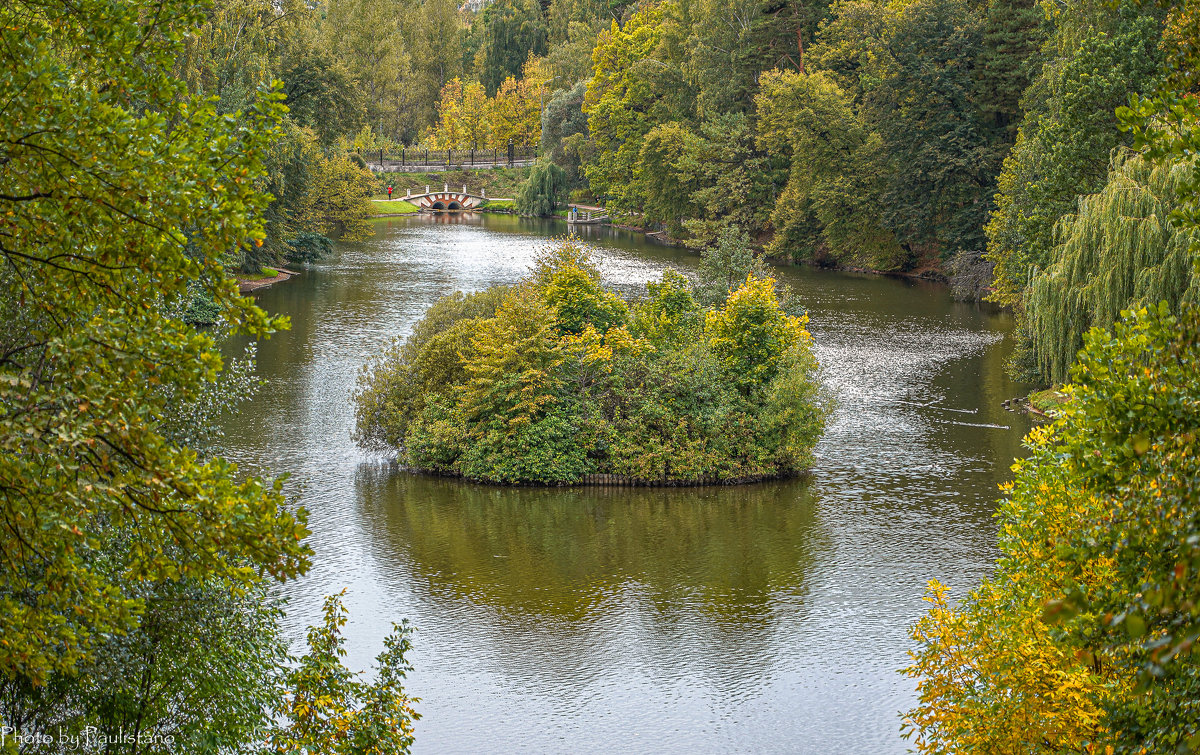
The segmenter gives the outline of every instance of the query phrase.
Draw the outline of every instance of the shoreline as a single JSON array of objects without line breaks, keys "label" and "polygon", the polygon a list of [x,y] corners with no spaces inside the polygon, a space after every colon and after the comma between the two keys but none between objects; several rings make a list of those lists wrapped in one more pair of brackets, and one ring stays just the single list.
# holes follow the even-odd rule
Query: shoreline
[{"label": "shoreline", "polygon": [[[950,280],[949,275],[942,269],[934,265],[927,264],[909,271],[885,271],[861,266],[837,264],[826,264],[817,260],[796,260],[765,254],[760,244],[751,244],[762,255],[764,259],[775,263],[807,266],[819,269],[840,272],[848,272],[878,276],[927,281],[948,284]],[[686,244],[667,235],[666,231],[652,231],[640,226],[606,222],[601,225],[642,234],[658,243],[669,246],[687,248]]]},{"label": "shoreline", "polygon": [[585,474],[579,481],[554,483],[524,482],[506,482],[469,478],[459,473],[414,467],[402,464],[393,455],[388,461],[402,471],[416,475],[456,480],[466,483],[503,488],[584,488],[588,487],[631,488],[687,488],[743,486],[783,480],[791,480],[809,476],[812,470],[807,470],[739,478],[724,479],[715,477],[705,477],[695,480],[649,480],[622,475],[606,473]]},{"label": "shoreline", "polygon": [[[764,259],[777,264],[803,265],[817,269],[860,274],[950,284],[950,275],[938,265],[927,263],[912,270],[882,270],[856,265],[828,264],[818,260],[795,260],[763,253]],[[641,234],[657,243],[673,247],[690,248],[680,241],[667,235],[666,231],[653,231],[641,226],[605,221],[588,225],[598,225]],[[516,215],[516,211],[509,207],[491,209],[485,207],[473,209],[467,212]],[[411,212],[374,214],[367,217],[374,219],[410,216],[420,214]],[[565,218],[558,215],[549,215],[542,218],[562,221],[570,227]],[[762,254],[762,245],[754,244],[755,248]]]},{"label": "shoreline", "polygon": [[287,270],[283,268],[277,268],[277,275],[270,278],[244,280],[235,276],[235,278],[238,282],[238,290],[240,294],[250,293],[257,290],[268,287],[276,283],[285,281],[300,274],[295,271]]}]

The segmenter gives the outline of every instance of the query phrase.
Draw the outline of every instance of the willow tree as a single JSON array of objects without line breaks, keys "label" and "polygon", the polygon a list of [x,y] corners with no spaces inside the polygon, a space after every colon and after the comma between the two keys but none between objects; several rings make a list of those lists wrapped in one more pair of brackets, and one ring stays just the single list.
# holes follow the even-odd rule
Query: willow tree
[{"label": "willow tree", "polygon": [[1087,332],[1092,326],[1110,327],[1125,309],[1166,302],[1176,312],[1184,302],[1200,302],[1200,281],[1193,274],[1189,245],[1195,234],[1180,228],[1171,218],[1179,203],[1178,189],[1192,169],[1191,161],[1154,163],[1136,155],[1118,158],[1102,191],[1080,200],[1079,213],[1063,217],[1057,228],[1061,242],[1049,267],[1035,274],[1027,293],[1025,338],[1029,341],[1040,377],[1057,383],[1065,379]]},{"label": "willow tree", "polygon": [[520,188],[517,198],[517,208],[524,216],[551,216],[559,206],[566,187],[566,175],[562,168],[552,162],[538,162],[532,169],[528,179]]},{"label": "willow tree", "polygon": [[1005,159],[997,184],[996,207],[986,227],[988,258],[997,264],[990,299],[1009,306],[1021,305],[1035,268],[1044,267],[1054,260],[1055,223],[1074,210],[1077,197],[1099,191],[1105,184],[1112,150],[1127,141],[1118,130],[1115,110],[1134,93],[1152,88],[1162,68],[1161,25],[1157,11],[1141,8],[1132,0],[1124,0],[1121,4],[1089,3],[1068,6],[1053,15],[1054,32],[1041,53],[1047,61],[1023,95],[1022,108],[1025,112],[1014,147]]}]

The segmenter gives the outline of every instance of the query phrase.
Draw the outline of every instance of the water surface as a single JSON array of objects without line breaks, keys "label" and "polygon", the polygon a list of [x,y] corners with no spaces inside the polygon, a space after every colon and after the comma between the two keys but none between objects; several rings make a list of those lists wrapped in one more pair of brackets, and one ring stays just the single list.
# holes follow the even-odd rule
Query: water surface
[{"label": "water surface", "polygon": [[[779,270],[809,310],[818,356],[840,405],[817,452],[814,472],[805,479],[750,486],[697,489],[522,489],[491,487],[410,474],[353,446],[351,395],[360,367],[444,294],[513,281],[525,272],[540,246],[566,226],[503,216],[379,220],[373,239],[338,245],[334,257],[259,295],[261,306],[292,319],[292,330],[259,345],[259,370],[268,386],[227,428],[228,455],[246,468],[293,475],[289,484],[309,510],[316,558],[309,576],[287,586],[289,636],[301,643],[305,625],[318,621],[321,596],[347,588],[349,665],[368,668],[392,622],[408,617],[418,628],[408,690],[421,698],[416,752],[683,752],[904,753],[899,714],[915,700],[911,682],[895,672],[907,663],[907,626],[921,613],[923,584],[934,576],[962,590],[987,575],[994,550],[996,485],[1006,478],[1028,422],[1001,409],[1000,400],[1019,394],[1002,373],[1009,317],[952,300],[942,285],[784,267]],[[585,227],[608,283],[634,293],[666,267],[695,270],[696,256],[611,229]]]}]

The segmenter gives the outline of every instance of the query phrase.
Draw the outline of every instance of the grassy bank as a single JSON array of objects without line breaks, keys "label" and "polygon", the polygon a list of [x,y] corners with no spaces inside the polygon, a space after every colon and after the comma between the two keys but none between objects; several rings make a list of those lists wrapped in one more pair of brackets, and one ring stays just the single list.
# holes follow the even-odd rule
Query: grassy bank
[{"label": "grassy bank", "polygon": [[1054,387],[1031,393],[1028,397],[1028,401],[1031,407],[1035,409],[1040,413],[1049,415],[1070,399],[1068,395],[1059,389],[1061,387]]},{"label": "grassy bank", "polygon": [[418,207],[412,203],[402,200],[390,200],[378,198],[372,198],[372,204],[376,213],[388,215],[393,214],[406,214],[418,212]]},{"label": "grassy bank", "polygon": [[274,278],[279,275],[279,271],[273,268],[265,267],[261,267],[259,273],[251,273],[239,274],[235,276],[238,281],[243,282],[250,282]]}]

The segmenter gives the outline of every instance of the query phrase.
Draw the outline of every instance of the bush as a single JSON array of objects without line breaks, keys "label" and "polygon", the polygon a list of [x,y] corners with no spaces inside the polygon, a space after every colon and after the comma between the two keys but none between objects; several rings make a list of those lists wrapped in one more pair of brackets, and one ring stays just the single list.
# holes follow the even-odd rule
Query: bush
[{"label": "bush", "polygon": [[284,256],[287,261],[295,263],[307,263],[320,260],[332,252],[333,246],[332,241],[324,235],[312,232],[303,232],[293,239],[287,242]]},{"label": "bush", "polygon": [[719,309],[703,310],[686,279],[672,271],[648,286],[648,296],[629,305],[602,286],[598,269],[582,246],[570,239],[544,251],[530,275],[519,284],[469,295],[456,294],[435,304],[407,339],[398,341],[363,371],[357,396],[358,442],[369,447],[395,449],[409,466],[490,482],[558,484],[577,482],[590,473],[611,473],[660,484],[757,479],[794,474],[807,468],[830,406],[820,387],[804,319],[785,314],[775,295],[773,280],[750,275]]},{"label": "bush", "polygon": [[920,703],[906,718],[920,752],[1093,752],[1124,753],[1195,752],[1200,746],[1200,617],[1200,507],[1196,483],[1200,476],[1200,313],[1193,309],[1176,318],[1165,303],[1158,308],[1125,313],[1112,332],[1095,328],[1087,334],[1056,422],[1034,430],[1028,438],[1029,456],[1014,466],[1016,477],[1000,510],[1000,558],[996,575],[952,608],[945,586],[931,583],[931,610],[911,630],[918,646],[909,675],[920,678]]}]

